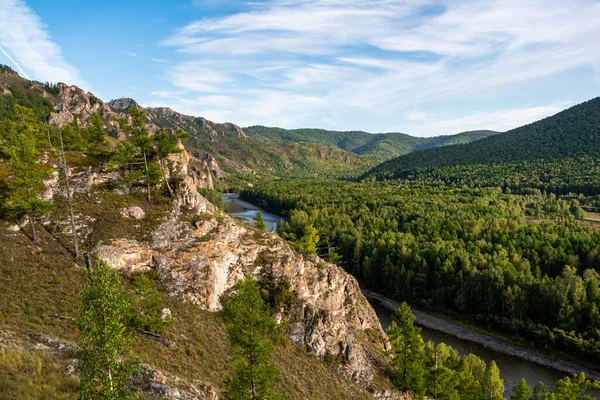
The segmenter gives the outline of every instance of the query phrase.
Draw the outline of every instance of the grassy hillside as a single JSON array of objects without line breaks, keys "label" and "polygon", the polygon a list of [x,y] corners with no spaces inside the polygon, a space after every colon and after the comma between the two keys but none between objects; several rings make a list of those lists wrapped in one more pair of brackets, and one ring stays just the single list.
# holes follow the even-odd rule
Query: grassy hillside
[{"label": "grassy hillside", "polygon": [[596,98],[563,111],[553,116],[498,135],[493,136],[468,144],[443,147],[416,152],[382,163],[366,174],[363,178],[380,180],[397,178],[412,179],[423,179],[456,184],[469,184],[520,188],[526,180],[527,186],[556,191],[578,191],[588,193],[593,189],[595,194],[600,188],[600,183],[595,172],[600,164],[600,98]]},{"label": "grassy hillside", "polygon": [[[39,242],[33,243],[28,236],[28,230],[16,232],[9,229],[5,220],[0,225],[0,287],[3,294],[0,298],[0,368],[4,373],[0,377],[0,398],[37,399],[63,399],[70,396],[78,381],[65,373],[67,364],[74,358],[73,352],[55,352],[25,348],[12,348],[12,338],[26,338],[34,343],[39,335],[45,335],[66,342],[75,342],[77,335],[74,319],[78,317],[81,291],[85,278],[84,268],[72,256],[68,249],[69,237],[63,234],[60,221],[65,221],[67,210],[60,202],[43,229],[39,229]],[[219,314],[203,311],[196,306],[168,295],[163,287],[154,278],[153,283],[160,292],[165,306],[171,309],[176,322],[162,339],[140,334],[135,337],[135,351],[143,361],[168,374],[180,377],[182,382],[198,380],[221,389],[223,377],[231,373],[232,363],[226,329]],[[151,203],[146,202],[143,193],[120,195],[107,191],[96,191],[93,202],[86,201],[83,195],[75,195],[74,213],[90,222],[90,230],[82,244],[82,250],[86,250],[96,242],[120,238],[147,240],[147,234],[169,208],[169,200],[158,195]],[[281,387],[295,398],[327,399],[369,398],[369,394],[359,386],[341,377],[333,366],[323,362],[287,340],[276,348],[274,359],[282,373]],[[137,224],[114,224],[117,207],[141,205],[152,216]],[[123,274],[122,279],[127,292],[134,275]]]},{"label": "grassy hillside", "polygon": [[307,143],[324,144],[337,147],[343,150],[382,161],[406,154],[417,150],[454,144],[467,143],[498,133],[484,130],[480,131],[465,132],[454,135],[423,138],[396,132],[388,133],[373,134],[361,131],[349,131],[345,132],[316,129],[300,129],[290,130],[260,126],[254,126],[243,129],[249,136],[262,139],[267,142],[282,144],[289,143]]}]

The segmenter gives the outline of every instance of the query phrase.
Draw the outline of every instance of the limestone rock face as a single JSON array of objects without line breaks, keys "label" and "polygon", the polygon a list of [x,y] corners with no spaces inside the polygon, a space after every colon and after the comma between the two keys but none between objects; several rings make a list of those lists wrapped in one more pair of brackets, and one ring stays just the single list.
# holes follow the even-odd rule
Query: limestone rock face
[{"label": "limestone rock face", "polygon": [[318,356],[332,355],[345,361],[340,372],[367,385],[373,378],[374,366],[364,345],[365,331],[370,330],[369,337],[383,347],[389,346],[375,313],[363,295],[356,280],[336,266],[325,262],[317,257],[307,258],[293,252],[287,243],[278,235],[252,229],[223,214],[198,193],[190,166],[194,161],[186,151],[172,156],[169,161],[178,181],[177,196],[168,215],[151,235],[153,243],[145,244],[125,239],[99,246],[92,252],[113,267],[137,270],[153,267],[157,269],[161,281],[172,294],[205,310],[217,311],[222,309],[221,298],[228,295],[235,283],[248,275],[273,287],[287,283],[295,298],[293,306],[274,316],[279,321],[286,319],[288,323],[287,334],[292,341]]},{"label": "limestone rock face", "polygon": [[134,240],[120,239],[106,245],[102,244],[98,245],[91,253],[91,255],[105,262],[114,269],[126,269],[130,271],[145,271],[150,269],[154,264],[153,253],[149,246],[142,244]]}]

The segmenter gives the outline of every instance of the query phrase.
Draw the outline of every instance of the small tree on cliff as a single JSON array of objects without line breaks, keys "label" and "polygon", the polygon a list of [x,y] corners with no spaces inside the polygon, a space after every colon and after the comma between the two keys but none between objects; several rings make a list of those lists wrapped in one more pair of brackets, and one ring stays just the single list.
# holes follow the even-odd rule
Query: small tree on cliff
[{"label": "small tree on cliff", "polygon": [[79,321],[78,359],[77,368],[80,377],[79,398],[83,400],[103,399],[108,400],[126,400],[139,398],[139,393],[128,389],[127,385],[132,375],[138,367],[138,361],[131,356],[129,351],[130,337],[126,331],[126,319],[130,305],[127,299],[120,289],[120,280],[118,275],[102,262],[98,262],[88,275],[88,279],[82,294],[83,308]]},{"label": "small tree on cliff", "polygon": [[278,326],[267,310],[261,296],[259,284],[249,275],[244,281],[240,281],[234,287],[235,294],[224,304],[223,312],[234,352],[234,375],[225,379],[224,383],[226,390],[223,397],[233,400],[271,400],[287,398],[285,395],[275,392],[272,385],[281,378],[278,368],[269,361],[274,348],[273,343],[276,336],[280,334]]},{"label": "small tree on cliff", "polygon": [[395,359],[395,363],[394,380],[397,387],[403,390],[412,392],[416,399],[422,399],[424,394],[425,359],[424,350],[424,344],[420,333],[420,329],[414,325],[415,317],[407,303],[403,302],[399,308],[392,314],[392,323],[386,331],[391,343]]},{"label": "small tree on cliff", "polygon": [[19,116],[19,122],[6,121],[6,134],[1,143],[1,150],[9,159],[14,172],[14,178],[7,184],[10,192],[4,203],[8,216],[18,218],[24,216],[28,217],[31,228],[33,242],[37,240],[35,225],[35,218],[54,209],[53,203],[37,198],[44,187],[42,181],[50,176],[51,170],[37,161],[36,152],[36,138],[39,128],[35,121],[35,116],[32,110],[16,104],[15,111]]},{"label": "small tree on cliff", "polygon": [[131,106],[130,110],[131,123],[125,119],[116,119],[120,127],[127,135],[127,140],[123,143],[119,143],[110,165],[129,165],[130,171],[125,177],[125,182],[132,182],[138,179],[142,178],[147,190],[147,200],[151,201],[151,186],[160,183],[161,177],[161,173],[159,168],[154,165],[152,161],[156,156],[153,140],[149,135],[148,131],[145,124],[147,119],[146,113],[134,106]]},{"label": "small tree on cliff", "polygon": [[170,154],[180,153],[184,151],[179,145],[180,140],[189,136],[189,134],[181,129],[177,129],[175,132],[171,133],[164,131],[159,132],[154,137],[154,142],[159,165],[162,175],[163,180],[172,198],[174,196],[174,192],[166,175],[167,166],[165,165],[165,161]]},{"label": "small tree on cliff", "polygon": [[258,211],[256,215],[255,220],[254,227],[257,229],[261,230],[265,230],[266,226],[263,219],[262,212]]}]

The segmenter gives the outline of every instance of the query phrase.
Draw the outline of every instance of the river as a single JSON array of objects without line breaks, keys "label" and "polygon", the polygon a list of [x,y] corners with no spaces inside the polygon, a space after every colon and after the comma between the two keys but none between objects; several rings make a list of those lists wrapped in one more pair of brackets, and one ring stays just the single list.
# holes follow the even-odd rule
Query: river
[{"label": "river", "polygon": [[[550,359],[540,354],[508,345],[429,315],[421,311],[413,310],[422,329],[421,333],[425,342],[431,340],[436,343],[443,342],[453,347],[461,354],[472,353],[483,359],[488,363],[492,360],[496,362],[501,372],[501,377],[504,381],[505,391],[504,396],[509,398],[512,388],[524,377],[532,389],[537,381],[543,381],[550,390],[556,381],[570,374],[556,369],[543,366],[555,363],[558,368],[567,371],[571,368],[577,369],[575,365]],[[276,232],[277,223],[283,218],[239,198],[238,194],[226,192],[223,196],[227,213],[244,218],[249,225],[253,225],[257,212],[262,212],[266,228],[269,232]],[[369,299],[378,316],[384,330],[390,325],[392,310],[397,307],[397,303],[378,295],[372,294]],[[464,337],[479,338],[481,343],[486,343],[486,346],[464,339]],[[600,379],[600,374],[587,372],[585,376],[592,376],[596,379]],[[600,392],[589,393],[600,399]],[[459,337],[449,334],[444,332],[457,332]],[[531,357],[539,362],[527,361]],[[496,351],[491,348],[498,348],[504,351]],[[383,302],[374,298],[380,297]],[[507,354],[517,354],[518,356]]]},{"label": "river", "polygon": [[239,194],[235,193],[224,193],[222,196],[224,202],[226,206],[226,213],[244,218],[249,225],[253,226],[256,216],[259,211],[262,213],[263,220],[265,223],[266,230],[270,232],[276,232],[277,224],[282,218],[281,216],[267,211],[253,204],[239,198]]},{"label": "river", "polygon": [[[505,388],[504,396],[508,398],[512,392],[512,388],[524,377],[532,389],[536,382],[541,381],[545,383],[548,388],[552,389],[556,381],[571,374],[541,365],[556,363],[557,368],[578,371],[582,369],[572,364],[550,359],[538,353],[526,350],[515,346],[507,345],[500,341],[468,330],[450,322],[439,319],[421,311],[412,310],[416,317],[416,322],[422,329],[421,334],[425,342],[430,340],[436,343],[443,342],[455,348],[461,355],[471,353],[483,359],[488,363],[493,359],[499,367]],[[376,312],[384,330],[391,324],[392,307],[398,304],[386,298],[383,303],[366,292],[372,306]],[[498,345],[502,349],[509,353],[516,352],[526,358],[531,357],[539,362],[534,362],[498,351],[493,350],[494,345]],[[469,337],[475,341],[468,340],[443,332],[454,332],[463,337]],[[586,371],[586,375],[599,379],[598,373]],[[600,391],[596,391],[588,393],[596,398],[600,397]],[[486,342],[486,346],[477,343],[477,341]]]}]

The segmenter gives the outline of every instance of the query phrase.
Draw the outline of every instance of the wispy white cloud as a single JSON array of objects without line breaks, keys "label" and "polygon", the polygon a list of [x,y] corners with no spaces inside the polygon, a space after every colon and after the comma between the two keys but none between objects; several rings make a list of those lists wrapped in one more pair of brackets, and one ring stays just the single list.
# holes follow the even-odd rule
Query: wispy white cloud
[{"label": "wispy white cloud", "polygon": [[134,57],[138,57],[138,54],[134,52],[128,51],[124,51],[124,54],[128,55],[126,56]]},{"label": "wispy white cloud", "polygon": [[505,109],[494,111],[480,111],[456,118],[428,118],[429,122],[426,124],[404,124],[401,129],[395,128],[390,129],[394,131],[409,129],[411,133],[420,135],[445,134],[451,134],[463,131],[479,130],[486,129],[501,131],[506,131],[541,119],[555,114],[572,105],[572,102],[561,102],[556,104],[510,109]]},{"label": "wispy white cloud", "polygon": [[[241,124],[268,124],[284,126],[320,126],[347,129],[356,128],[376,130],[384,126],[396,126],[412,133],[427,134],[485,128],[480,124],[489,123],[487,128],[502,129],[516,126],[512,122],[527,122],[555,109],[555,105],[516,108],[512,111],[487,112],[476,106],[458,112],[457,118],[441,120],[434,117],[441,104],[470,101],[475,104],[490,91],[519,96],[519,85],[531,84],[568,71],[600,65],[600,3],[594,0],[550,1],[526,0],[459,1],[377,0],[269,0],[261,2],[247,2],[243,10],[226,16],[201,19],[179,29],[162,44],[172,48],[184,59],[168,68],[167,77],[173,85],[187,92],[170,99],[172,107],[184,106],[187,111],[213,118],[232,119]],[[557,100],[540,99],[536,104],[557,104]],[[167,100],[156,96],[154,103]]]},{"label": "wispy white cloud", "polygon": [[0,0],[0,45],[2,50],[22,73],[26,71],[31,78],[42,81],[49,81],[56,82],[60,81],[81,86],[89,90],[90,86],[81,77],[79,71],[65,60],[59,46],[53,42],[47,32],[46,27],[36,13],[22,0]]}]

